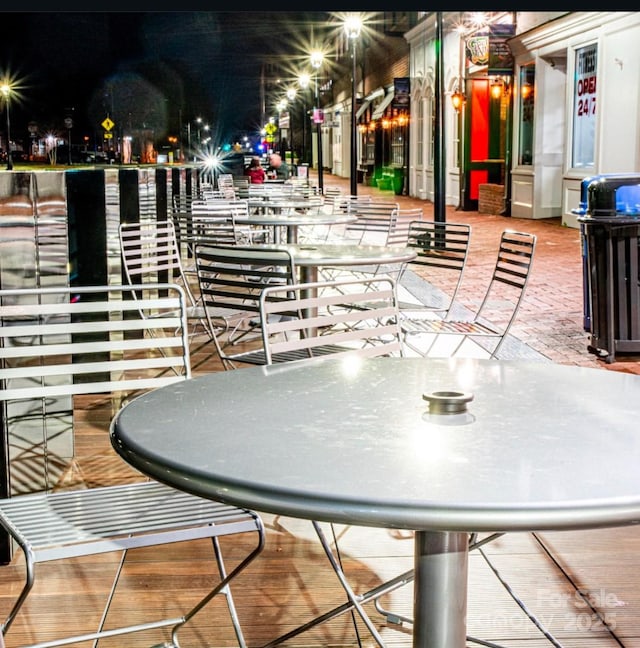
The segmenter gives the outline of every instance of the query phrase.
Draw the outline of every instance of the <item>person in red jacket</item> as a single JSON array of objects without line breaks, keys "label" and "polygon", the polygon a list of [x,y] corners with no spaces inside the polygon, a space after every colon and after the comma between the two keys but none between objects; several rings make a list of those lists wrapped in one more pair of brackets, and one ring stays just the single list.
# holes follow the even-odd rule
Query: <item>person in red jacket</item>
[{"label": "person in red jacket", "polygon": [[245,175],[250,177],[250,184],[263,184],[265,180],[266,174],[264,170],[261,165],[260,158],[254,155],[251,160],[250,164],[245,170]]}]

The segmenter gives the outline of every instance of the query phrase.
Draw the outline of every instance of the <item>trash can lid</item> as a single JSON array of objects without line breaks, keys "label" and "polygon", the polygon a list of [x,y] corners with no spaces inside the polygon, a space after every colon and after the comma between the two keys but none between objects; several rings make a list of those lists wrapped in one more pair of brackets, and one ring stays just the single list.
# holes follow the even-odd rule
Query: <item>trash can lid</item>
[{"label": "trash can lid", "polygon": [[587,186],[587,213],[592,217],[613,217],[617,216],[640,217],[640,174],[607,174],[589,178]]}]

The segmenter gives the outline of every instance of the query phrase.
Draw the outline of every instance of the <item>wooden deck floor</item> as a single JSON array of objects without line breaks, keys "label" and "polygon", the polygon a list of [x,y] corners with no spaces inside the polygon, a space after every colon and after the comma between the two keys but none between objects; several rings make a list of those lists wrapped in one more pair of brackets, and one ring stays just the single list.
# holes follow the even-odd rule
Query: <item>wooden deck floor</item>
[{"label": "wooden deck floor", "polygon": [[[468,634],[485,642],[479,645],[532,648],[559,644],[567,648],[604,648],[619,646],[640,647],[640,534],[635,527],[577,532],[507,535],[471,553],[469,568]],[[264,552],[234,584],[235,601],[249,647],[261,646],[344,601],[343,593],[309,522],[264,514],[268,538]],[[69,633],[93,631],[102,616],[120,555],[106,555],[39,565],[35,590],[5,639],[7,648],[15,648]],[[104,624],[111,626],[184,612],[205,592],[214,567],[210,543],[204,540],[152,549],[130,551]],[[412,567],[413,537],[401,531],[352,527],[338,527],[339,545],[346,572],[357,591],[363,592]],[[107,433],[111,404],[105,399],[85,398],[77,400],[76,425],[76,460],[63,474],[68,482],[91,486],[141,478],[112,452]],[[182,648],[237,646],[223,599],[213,601],[180,634]],[[375,646],[361,621],[355,624],[349,612],[285,642],[287,646]],[[100,648],[158,648],[171,638],[167,629],[161,629],[99,641]],[[23,561],[19,553],[11,565],[0,568],[0,614],[4,615],[23,582]],[[371,603],[366,605],[388,647],[411,646],[411,625],[387,622]],[[195,375],[220,369],[212,346],[194,339],[192,363]],[[537,615],[556,642],[546,637],[514,602],[486,562],[483,552],[530,610]],[[383,606],[398,615],[411,615],[412,588],[409,584],[382,599]],[[222,547],[230,564],[240,557],[246,540],[224,538]],[[95,643],[88,641],[72,645],[88,647]]]}]

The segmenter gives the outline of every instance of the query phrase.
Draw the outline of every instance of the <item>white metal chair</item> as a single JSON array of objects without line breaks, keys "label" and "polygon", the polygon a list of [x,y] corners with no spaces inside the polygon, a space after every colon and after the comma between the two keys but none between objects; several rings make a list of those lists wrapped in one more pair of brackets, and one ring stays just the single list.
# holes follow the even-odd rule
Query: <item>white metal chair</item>
[{"label": "white metal chair", "polygon": [[[331,242],[350,244],[369,245],[386,245],[389,235],[392,230],[399,208],[398,203],[389,201],[353,200],[346,204],[346,211],[355,215],[355,220],[346,224],[344,228],[344,233]],[[321,277],[325,280],[333,280],[341,278],[365,278],[385,271],[397,277],[400,270],[399,266],[388,267],[382,266],[351,266],[342,268],[326,267],[320,269]]]},{"label": "white metal chair", "polygon": [[[353,240],[345,241],[346,231],[346,225],[342,223],[334,225],[307,225],[299,229],[299,241],[306,243],[328,243],[353,242]],[[324,202],[318,210],[327,213],[332,213],[336,212],[345,213],[355,213],[356,208],[360,205],[369,205],[372,201],[372,197],[368,195],[362,196],[356,196],[348,194],[342,194],[338,191],[330,191],[328,194],[325,186]],[[337,278],[328,273],[323,277],[326,279]]]},{"label": "white metal chair", "polygon": [[224,198],[230,199],[234,200],[236,198],[235,187],[234,179],[233,174],[219,174],[217,181],[217,188],[221,193]]},{"label": "white metal chair", "polygon": [[[173,220],[177,239],[182,251],[182,257],[186,259],[189,264],[193,264],[194,248],[196,241],[206,241],[212,243],[231,245],[239,243],[240,237],[234,219],[234,214],[231,209],[220,212],[208,211],[206,202],[201,205],[194,203],[192,213],[174,213]],[[189,272],[192,272],[192,266],[188,264]]]},{"label": "white metal chair", "polygon": [[[267,364],[339,354],[357,356],[402,355],[402,348],[394,281],[389,278],[370,278],[363,280],[354,279],[309,283],[297,283],[287,286],[267,286],[262,291],[259,299],[261,328]],[[362,303],[368,304],[366,309],[359,308]]]},{"label": "white metal chair", "polygon": [[268,241],[270,233],[268,229],[244,224],[239,224],[236,220],[242,217],[248,217],[250,212],[249,208],[248,199],[228,198],[212,198],[206,199],[201,203],[195,203],[193,210],[194,214],[205,215],[209,217],[225,219],[233,223],[233,229],[235,237],[236,244],[250,244],[264,242]]},{"label": "white metal chair", "polygon": [[[487,289],[479,307],[471,318],[465,319],[416,317],[404,315],[401,319],[404,340],[407,347],[421,355],[428,356],[436,341],[441,337],[453,337],[456,345],[445,354],[452,357],[459,352],[465,340],[473,340],[492,358],[496,358],[517,315],[527,286],[535,250],[536,236],[531,234],[505,230],[501,237],[495,266]],[[418,345],[418,339],[426,334],[430,335],[432,341],[426,347]]]},{"label": "white metal chair", "polygon": [[405,209],[399,208],[395,213],[386,240],[386,245],[408,246],[410,226],[412,222],[420,222],[424,220],[423,208],[409,208]]},{"label": "white metal chair", "polygon": [[[175,283],[184,290],[187,298],[187,317],[191,325],[190,333],[195,334],[202,330],[211,337],[212,333],[208,326],[204,309],[198,302],[192,291],[189,276],[183,265],[179,244],[174,225],[171,221],[146,221],[142,222],[121,223],[118,230],[122,263],[125,276],[128,284],[154,284],[160,282]],[[139,293],[133,293],[136,298]]]},{"label": "white metal chair", "polygon": [[[234,369],[239,364],[266,364],[263,347],[253,350],[233,352],[232,347],[249,333],[256,333],[258,340],[260,335],[259,302],[261,292],[267,285],[290,285],[296,280],[296,268],[290,253],[285,250],[269,250],[254,246],[225,246],[197,243],[195,249],[196,268],[202,301],[218,355],[225,369]],[[218,318],[234,322],[234,325],[221,330],[215,325]]]},{"label": "white metal chair", "polygon": [[369,201],[364,203],[354,202],[350,203],[347,210],[355,215],[356,219],[345,226],[345,239],[349,242],[354,242],[369,245],[385,245],[399,209],[399,203],[390,201]]},{"label": "white metal chair", "polygon": [[[25,583],[1,627],[5,635],[34,587],[38,563],[117,551],[123,552],[98,628],[86,634],[53,640],[37,646],[55,646],[171,626],[172,646],[179,646],[177,634],[180,628],[219,593],[225,594],[238,642],[246,646],[228,584],[257,556],[264,546],[264,529],[260,517],[254,512],[186,494],[141,476],[133,483],[71,488],[53,484],[41,492],[14,493],[0,500],[0,526],[21,549],[25,560]],[[150,389],[191,378],[185,292],[177,285],[159,284],[154,287],[155,297],[133,299],[133,292],[142,286],[59,287],[0,291],[0,401],[4,409],[5,432],[12,438],[12,430],[24,423],[40,421],[41,437],[38,450],[48,462],[49,420],[64,411],[73,412],[73,398],[78,395],[105,394],[111,398],[114,412],[124,401]],[[220,579],[208,594],[186,614],[128,626],[105,627],[110,602],[115,592],[128,550],[198,539],[211,538]],[[227,574],[218,538],[246,533],[255,534],[256,543]],[[141,317],[140,310],[156,313],[154,318]]]},{"label": "white metal chair", "polygon": [[350,211],[355,209],[359,206],[371,203],[373,199],[371,195],[361,195],[345,194],[338,192],[329,197],[331,197],[333,201],[333,208],[336,210]]}]

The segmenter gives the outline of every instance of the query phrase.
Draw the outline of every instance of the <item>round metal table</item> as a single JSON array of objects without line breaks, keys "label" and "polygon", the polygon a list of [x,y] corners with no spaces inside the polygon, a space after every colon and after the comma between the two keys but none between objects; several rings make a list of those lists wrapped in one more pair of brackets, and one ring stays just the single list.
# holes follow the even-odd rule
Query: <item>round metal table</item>
[{"label": "round metal table", "polygon": [[287,243],[297,244],[299,226],[330,225],[340,224],[352,222],[356,220],[355,215],[342,212],[320,213],[311,214],[302,212],[290,211],[291,212],[273,213],[264,213],[258,212],[252,213],[248,216],[235,216],[235,223],[243,225],[272,226],[276,235],[273,240],[279,243],[279,238],[277,235],[278,227],[283,226],[287,228]]},{"label": "round metal table", "polygon": [[417,257],[414,248],[397,246],[359,245],[346,243],[342,244],[268,244],[259,246],[269,249],[287,249],[291,254],[295,264],[299,269],[301,283],[317,282],[318,278],[318,268],[334,266],[366,266],[405,263]]},{"label": "round metal table", "polygon": [[[468,551],[468,533],[486,531],[568,530],[633,524],[640,520],[640,432],[640,377],[629,374],[554,364],[465,359],[377,358],[355,364],[329,359],[313,364],[293,363],[215,373],[156,390],[132,401],[114,417],[110,436],[115,449],[127,462],[146,474],[182,490],[256,510],[313,520],[415,530],[414,648],[461,648],[465,646]],[[456,407],[435,407],[438,391]],[[428,393],[434,405],[422,399]]]}]

